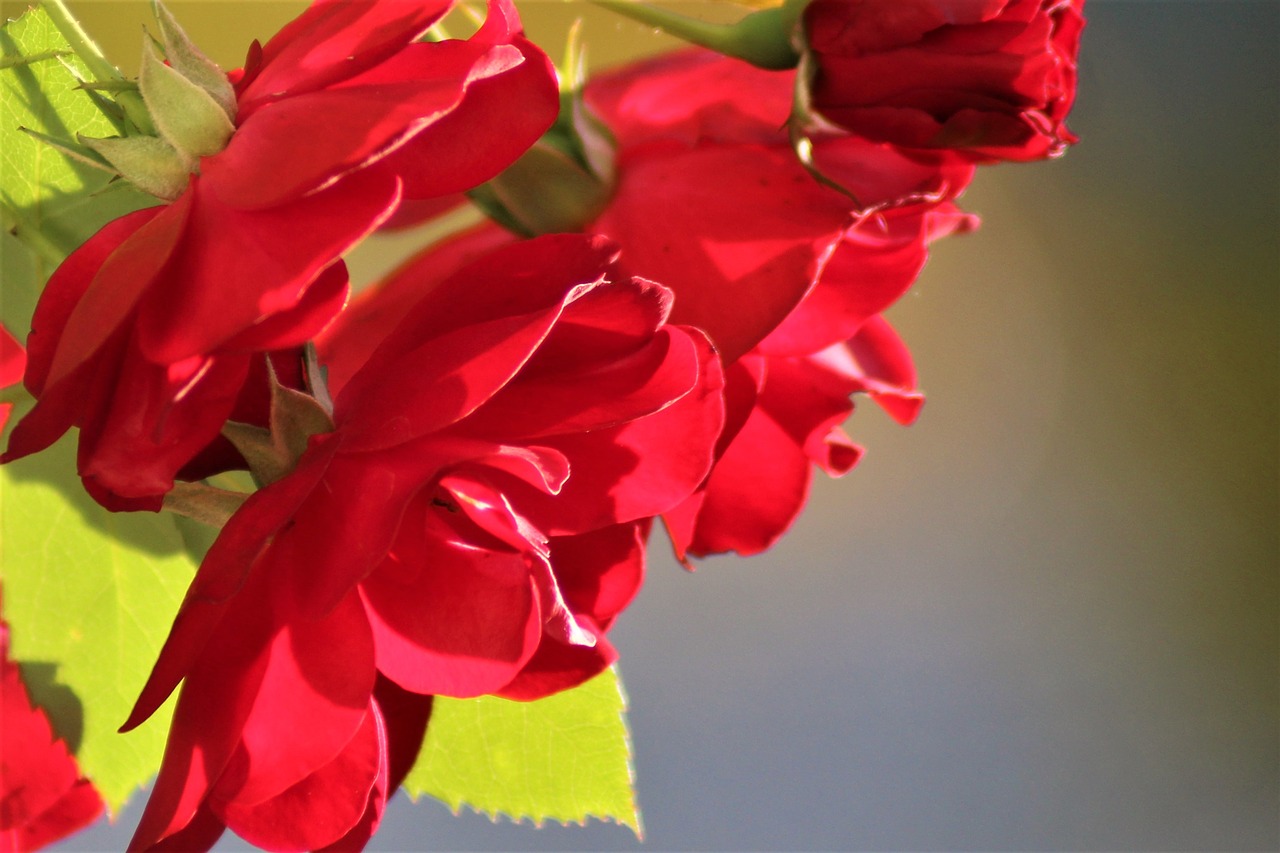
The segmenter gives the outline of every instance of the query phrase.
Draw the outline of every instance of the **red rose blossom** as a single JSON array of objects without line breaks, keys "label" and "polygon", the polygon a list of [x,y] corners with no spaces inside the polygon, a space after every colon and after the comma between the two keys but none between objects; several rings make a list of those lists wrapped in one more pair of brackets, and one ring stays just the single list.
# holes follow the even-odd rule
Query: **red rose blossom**
[{"label": "red rose blossom", "polygon": [[1002,160],[1025,161],[1057,156],[1077,139],[1064,125],[1076,93],[1076,62],[1085,0],[811,0],[803,14],[803,35],[813,74],[809,106],[823,118],[852,133],[909,148],[953,151],[979,161]]},{"label": "red rose blossom", "polygon": [[[318,0],[263,47],[254,46],[243,73],[236,75],[234,130],[222,150],[199,159],[198,170],[170,204],[135,211],[108,224],[66,260],[50,279],[33,317],[27,385],[39,402],[13,431],[5,462],[48,447],[71,426],[80,426],[79,471],[89,492],[109,509],[158,509],[177,472],[217,435],[239,396],[254,353],[298,346],[317,334],[342,308],[348,285],[340,256],[390,215],[401,197],[424,198],[475,185],[491,176],[550,125],[558,105],[554,76],[544,56],[523,38],[509,0],[493,0],[487,24],[469,41],[417,42],[417,38],[451,7],[451,0],[376,3]],[[458,158],[459,136],[478,149],[495,140],[485,157]],[[512,101],[522,106],[496,127]]]},{"label": "red rose blossom", "polygon": [[[857,225],[850,197],[816,181],[796,160],[786,130],[796,73],[761,70],[704,50],[690,50],[639,63],[590,81],[585,100],[613,134],[617,144],[617,184],[604,210],[586,228],[619,241],[628,270],[664,284],[677,294],[672,319],[705,329],[728,364],[752,348],[780,324],[846,249],[846,238]],[[891,148],[849,136],[818,141],[813,154],[823,171],[870,207],[890,206],[915,197],[953,198],[965,189],[974,169],[968,163],[919,162]]]},{"label": "red rose blossom", "polygon": [[908,352],[880,315],[905,293],[922,269],[930,240],[977,225],[948,201],[965,188],[974,166],[958,158],[919,160],[894,147],[849,134],[817,141],[813,154],[822,171],[882,213],[855,219],[850,197],[819,183],[795,161],[784,127],[794,87],[794,72],[769,72],[704,51],[690,51],[624,68],[588,85],[586,97],[617,140],[617,191],[588,229],[620,241],[627,268],[668,285],[677,296],[673,316],[706,329],[727,361],[726,428],[718,443],[716,468],[698,493],[664,517],[680,557],[732,551],[751,555],[767,548],[787,530],[805,503],[814,465],[835,476],[849,471],[861,453],[839,426],[854,408],[849,395],[866,391],[904,424],[912,421],[921,402]]},{"label": "red rose blossom", "polygon": [[787,531],[806,503],[814,466],[833,477],[848,473],[863,453],[840,426],[854,410],[851,394],[866,393],[902,425],[913,423],[923,403],[910,355],[905,345],[881,315],[912,285],[926,260],[928,243],[943,236],[972,229],[978,222],[949,203],[898,207],[850,231],[816,287],[767,338],[728,369],[726,391],[727,423],[717,451],[717,462],[705,484],[688,502],[663,516],[680,558],[733,551],[745,556],[766,550]]},{"label": "red rose blossom", "polygon": [[8,627],[0,621],[0,786],[0,851],[31,851],[50,844],[87,826],[102,814],[103,802],[89,780],[81,776],[74,758],[63,741],[55,736],[45,712],[31,703],[18,666],[9,659]]},{"label": "red rose blossom", "polygon": [[383,339],[337,386],[332,431],[314,436],[294,471],[252,495],[226,525],[199,570],[127,728],[146,718],[183,678],[164,763],[133,843],[143,850],[172,835],[224,824],[255,843],[298,849],[328,845],[363,823],[393,789],[382,780],[397,751],[377,746],[386,714],[375,686],[381,676],[412,694],[536,699],[572,686],[602,671],[617,655],[602,634],[639,586],[648,519],[682,502],[705,477],[723,420],[722,371],[705,335],[665,324],[672,300],[661,286],[618,275],[610,243],[569,234],[514,244],[439,273],[429,252],[397,274],[419,293],[389,334],[366,323],[358,331]]},{"label": "red rose blossom", "polygon": [[[852,411],[851,393],[868,392],[903,423],[912,422],[922,400],[906,348],[879,315],[910,287],[924,264],[930,240],[976,227],[976,218],[963,214],[948,200],[964,189],[975,168],[961,158],[917,160],[894,147],[849,135],[817,142],[814,153],[823,170],[883,212],[858,219],[849,196],[819,183],[795,161],[785,129],[795,81],[794,72],[769,72],[698,49],[633,64],[589,82],[585,98],[616,144],[616,183],[582,229],[620,242],[627,270],[661,282],[675,293],[673,316],[707,331],[727,366],[727,425],[718,442],[716,468],[698,493],[664,517],[679,554],[759,553],[785,532],[805,503],[814,464],[837,477],[849,470],[861,453],[839,426]],[[357,333],[363,323],[385,324],[373,311],[395,315],[414,294],[395,279],[368,306],[356,305],[341,328],[346,352],[368,352],[376,338]],[[490,223],[448,242],[436,255],[451,254],[458,263],[478,251],[516,239]],[[353,369],[337,362],[332,373],[340,382]]]}]

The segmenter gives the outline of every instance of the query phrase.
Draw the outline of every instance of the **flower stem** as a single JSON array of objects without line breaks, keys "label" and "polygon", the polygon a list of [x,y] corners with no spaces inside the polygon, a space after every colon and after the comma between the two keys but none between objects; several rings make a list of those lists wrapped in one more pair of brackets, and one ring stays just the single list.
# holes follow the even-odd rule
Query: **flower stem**
[{"label": "flower stem", "polygon": [[[42,7],[71,49],[82,61],[97,81],[105,83],[126,81],[124,76],[107,58],[70,11],[63,0],[43,0]],[[135,90],[131,91],[125,90],[117,93],[115,99],[135,126],[144,133],[154,133],[154,128],[148,111],[139,93]]]},{"label": "flower stem", "polygon": [[735,24],[714,24],[635,0],[591,0],[595,4],[642,23],[656,27],[669,34],[728,56],[738,58],[762,68],[776,70],[794,67],[799,57],[791,43],[788,22],[791,17],[790,10],[780,6],[765,9],[748,15]]}]

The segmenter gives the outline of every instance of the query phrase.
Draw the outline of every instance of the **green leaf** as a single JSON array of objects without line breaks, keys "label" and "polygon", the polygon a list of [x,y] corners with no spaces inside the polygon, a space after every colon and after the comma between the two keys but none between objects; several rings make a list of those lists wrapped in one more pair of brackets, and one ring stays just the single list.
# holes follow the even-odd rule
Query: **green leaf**
[{"label": "green leaf", "polygon": [[[116,125],[79,86],[76,74],[86,75],[84,64],[75,56],[49,57],[53,53],[67,51],[69,47],[43,9],[34,9],[0,27],[0,144],[0,207],[5,233],[0,236],[4,270],[0,299],[5,325],[24,337],[37,296],[53,267],[107,221],[156,201],[118,182],[107,191],[110,176],[83,163],[79,163],[20,129],[25,128],[73,143],[77,134],[101,138],[118,133]],[[35,260],[24,263],[9,256],[34,252]]]},{"label": "green leaf", "polygon": [[456,812],[464,805],[495,818],[503,813],[517,822],[527,818],[540,825],[546,820],[585,823],[588,816],[629,826],[639,838],[643,830],[634,794],[629,737],[625,721],[626,700],[615,671],[611,669],[579,687],[536,702],[524,703],[493,697],[465,700],[436,697],[422,754],[403,785],[413,799],[425,793],[445,802]]},{"label": "green leaf", "polygon": [[110,808],[116,811],[159,767],[171,712],[167,704],[148,723],[124,736],[118,733],[156,658],[195,568],[171,516],[149,513],[109,513],[87,497],[75,473],[75,435],[68,435],[47,451],[0,467],[0,566],[3,570],[3,617],[10,625],[11,653],[19,663],[35,702],[47,710],[55,727],[75,753],[82,773],[92,779]]}]

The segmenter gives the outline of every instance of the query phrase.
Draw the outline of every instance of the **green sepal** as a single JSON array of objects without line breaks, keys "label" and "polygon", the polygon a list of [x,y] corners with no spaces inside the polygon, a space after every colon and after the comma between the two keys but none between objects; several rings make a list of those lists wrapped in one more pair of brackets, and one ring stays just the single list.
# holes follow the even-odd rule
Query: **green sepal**
[{"label": "green sepal", "polygon": [[76,161],[113,174],[118,174],[117,170],[100,154],[84,144],[79,145],[33,130],[21,126],[18,130],[39,141],[56,149],[66,156]]},{"label": "green sepal", "polygon": [[611,195],[611,187],[557,147],[541,140],[531,148],[514,164],[486,185],[493,199],[520,225],[523,232],[531,234],[545,234],[578,231],[593,221],[605,207]]},{"label": "green sepal", "polygon": [[144,136],[117,138],[93,139],[78,135],[79,141],[106,159],[128,181],[149,194],[170,201],[177,198],[186,188],[194,162],[164,140],[156,137]]},{"label": "green sepal", "polygon": [[194,44],[169,11],[159,0],[153,0],[154,12],[159,26],[166,57],[171,67],[175,69],[184,77],[204,90],[222,109],[229,120],[234,121],[237,109],[237,104],[234,90],[225,73]]},{"label": "green sepal", "polygon": [[223,150],[235,129],[225,110],[207,91],[174,68],[166,65],[149,39],[145,40],[138,84],[144,101],[161,136],[175,148],[193,159],[216,154]]},{"label": "green sepal", "polygon": [[616,142],[610,130],[587,108],[582,95],[585,82],[585,50],[580,41],[580,21],[570,28],[560,79],[560,112],[554,125],[523,156],[494,179],[469,193],[470,198],[492,219],[521,236],[581,231],[599,216],[613,195],[616,175]]},{"label": "green sepal", "polygon": [[[335,428],[327,392],[322,379],[316,388],[321,394],[317,396],[283,386],[268,361],[268,371],[271,390],[270,429],[229,420],[221,432],[244,457],[256,482],[260,485],[267,485],[283,478],[295,469],[312,436],[332,432]],[[308,379],[314,384],[318,375],[309,370]]]},{"label": "green sepal", "polygon": [[249,497],[246,493],[230,491],[199,483],[178,481],[163,498],[163,508],[180,516],[188,518],[214,528],[221,528]]},{"label": "green sepal", "polygon": [[755,11],[733,24],[715,24],[635,0],[592,0],[597,4],[639,22],[656,27],[673,36],[765,69],[780,70],[794,67],[800,57],[792,44],[792,34],[801,6],[791,4]]}]

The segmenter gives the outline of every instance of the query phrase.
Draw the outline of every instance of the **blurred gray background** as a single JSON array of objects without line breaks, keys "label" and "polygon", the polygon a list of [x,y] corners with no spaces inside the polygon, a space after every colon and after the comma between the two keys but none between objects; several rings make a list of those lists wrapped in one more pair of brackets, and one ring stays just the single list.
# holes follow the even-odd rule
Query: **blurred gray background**
[{"label": "blurred gray background", "polygon": [[[865,403],[850,428],[870,452],[845,480],[818,483],[807,513],[785,541],[763,557],[708,559],[690,576],[655,542],[648,586],[615,630],[630,709],[647,849],[1275,849],[1280,846],[1280,524],[1280,167],[1276,158],[1280,126],[1280,3],[1089,1],[1078,103],[1070,125],[1084,140],[1058,163],[985,169],[963,202],[986,219],[978,234],[941,243],[916,289],[889,315],[912,346],[929,401],[917,426],[902,430]],[[610,825],[535,829],[397,799],[372,850],[642,849],[628,830]],[[238,65],[248,38],[269,36],[299,5],[175,2],[177,14],[226,67]],[[531,32],[556,57],[568,19],[586,13],[593,60],[601,66],[660,44],[647,31],[576,3],[520,2]],[[104,2],[77,3],[93,33],[116,21],[104,43],[124,65],[134,58],[145,8]],[[64,843],[61,850],[122,849],[140,812],[141,797],[118,817]]]}]

